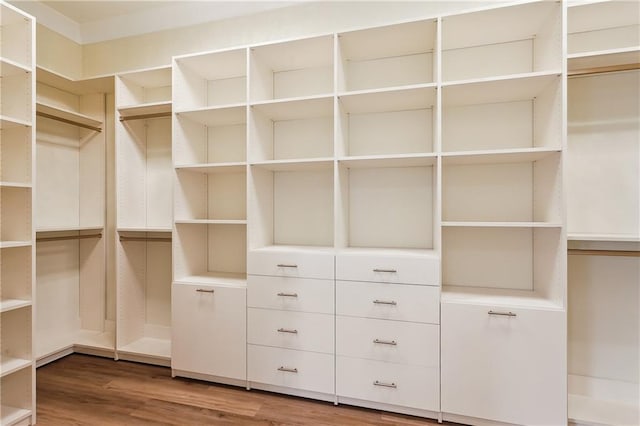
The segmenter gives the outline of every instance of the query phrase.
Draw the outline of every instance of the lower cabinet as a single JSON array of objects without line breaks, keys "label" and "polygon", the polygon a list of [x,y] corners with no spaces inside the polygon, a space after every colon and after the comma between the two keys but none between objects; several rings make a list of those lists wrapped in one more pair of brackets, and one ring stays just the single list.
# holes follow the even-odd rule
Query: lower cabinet
[{"label": "lower cabinet", "polygon": [[174,284],[172,290],[172,369],[179,375],[183,372],[240,380],[246,380],[246,288],[242,287],[207,285]]},{"label": "lower cabinet", "polygon": [[561,425],[567,423],[567,388],[566,325],[565,313],[560,311],[512,307],[504,307],[451,303],[442,303],[442,358],[441,371],[442,413],[458,415],[507,423],[534,425]]}]

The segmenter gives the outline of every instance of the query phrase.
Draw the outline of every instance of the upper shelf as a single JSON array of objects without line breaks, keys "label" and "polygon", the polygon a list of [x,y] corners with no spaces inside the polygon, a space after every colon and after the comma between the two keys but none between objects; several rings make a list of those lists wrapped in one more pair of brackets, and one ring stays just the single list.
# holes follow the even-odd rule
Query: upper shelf
[{"label": "upper shelf", "polygon": [[79,127],[99,132],[101,132],[103,128],[103,122],[83,114],[38,102],[36,104],[36,115],[42,117],[51,119]]},{"label": "upper shelf", "polygon": [[4,77],[26,73],[30,73],[31,69],[28,67],[13,60],[4,57],[0,57],[0,74]]},{"label": "upper shelf", "polygon": [[168,117],[171,115],[172,109],[172,101],[163,101],[161,102],[155,102],[121,107],[117,108],[120,116],[120,121]]},{"label": "upper shelf", "polygon": [[640,67],[640,46],[630,47],[589,52],[584,52],[567,55],[568,75],[574,75],[589,74],[600,71],[611,71],[631,69],[636,69]]}]

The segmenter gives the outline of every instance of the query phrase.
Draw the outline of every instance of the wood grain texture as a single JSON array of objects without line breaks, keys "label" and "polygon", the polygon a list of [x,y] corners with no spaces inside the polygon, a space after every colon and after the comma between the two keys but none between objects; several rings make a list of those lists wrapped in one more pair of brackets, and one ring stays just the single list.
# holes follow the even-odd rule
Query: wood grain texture
[{"label": "wood grain texture", "polygon": [[437,421],[341,405],[337,407],[330,403],[254,390],[250,391],[240,388],[181,378],[171,378],[170,369],[161,367],[95,357],[84,355],[74,354],[37,369],[37,424],[42,426],[93,425],[273,425],[353,426],[358,425],[436,425]]}]

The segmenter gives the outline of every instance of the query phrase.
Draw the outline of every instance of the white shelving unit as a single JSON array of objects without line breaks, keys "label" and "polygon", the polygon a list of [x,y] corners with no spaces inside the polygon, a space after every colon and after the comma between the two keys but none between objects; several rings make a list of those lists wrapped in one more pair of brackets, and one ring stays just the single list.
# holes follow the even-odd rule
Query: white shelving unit
[{"label": "white shelving unit", "polygon": [[170,365],[171,347],[171,279],[172,275],[171,232],[173,224],[173,195],[171,189],[173,181],[171,131],[171,98],[172,72],[170,67],[161,67],[116,75],[116,161],[117,201],[117,336],[116,349],[118,358],[164,365]]},{"label": "white shelving unit", "polygon": [[37,78],[37,184],[36,198],[37,264],[36,282],[38,307],[36,313],[35,353],[39,366],[75,351],[104,356],[113,357],[115,348],[115,324],[107,319],[106,305],[107,291],[105,272],[105,167],[105,91],[111,87],[111,81],[107,78],[81,82],[73,81],[43,69],[38,69]]},{"label": "white shelving unit", "polygon": [[2,426],[35,424],[36,417],[35,402],[35,361],[34,350],[35,278],[34,183],[35,171],[35,19],[0,1],[0,390],[0,422]]}]

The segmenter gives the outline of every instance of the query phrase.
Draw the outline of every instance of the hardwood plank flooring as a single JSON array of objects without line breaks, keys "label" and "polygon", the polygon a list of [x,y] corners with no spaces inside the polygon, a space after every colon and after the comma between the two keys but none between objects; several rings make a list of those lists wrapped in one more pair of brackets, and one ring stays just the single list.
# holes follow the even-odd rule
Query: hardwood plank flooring
[{"label": "hardwood plank flooring", "polygon": [[383,426],[398,425],[413,426],[436,425],[437,421],[347,406],[254,390],[250,391],[240,388],[181,378],[172,379],[169,368],[74,354],[37,369],[37,425],[47,426],[82,425],[248,425],[294,425],[335,426],[376,425]]}]

